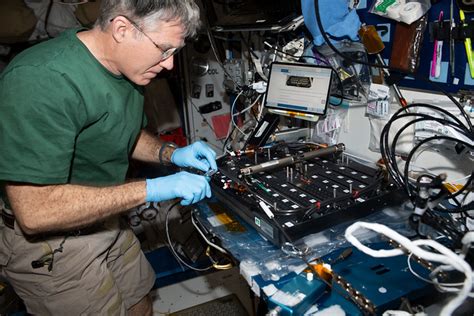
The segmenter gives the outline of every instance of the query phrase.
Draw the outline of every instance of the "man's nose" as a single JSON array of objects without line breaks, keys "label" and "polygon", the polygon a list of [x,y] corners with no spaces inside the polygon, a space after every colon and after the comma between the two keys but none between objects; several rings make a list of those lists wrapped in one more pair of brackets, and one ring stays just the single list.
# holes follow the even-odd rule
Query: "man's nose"
[{"label": "man's nose", "polygon": [[173,68],[174,64],[174,56],[172,56],[160,62],[160,66],[168,70],[171,70]]}]

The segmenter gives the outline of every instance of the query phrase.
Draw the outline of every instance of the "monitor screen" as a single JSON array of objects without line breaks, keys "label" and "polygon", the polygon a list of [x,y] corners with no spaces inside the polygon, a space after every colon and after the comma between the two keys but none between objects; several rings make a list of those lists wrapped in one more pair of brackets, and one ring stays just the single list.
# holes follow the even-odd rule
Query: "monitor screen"
[{"label": "monitor screen", "polygon": [[297,112],[310,115],[319,116],[326,114],[327,105],[329,100],[330,88],[332,77],[332,69],[329,67],[311,64],[273,62],[271,66],[267,87],[267,91],[265,105],[269,110],[274,109],[278,113],[284,114],[285,111],[291,112]]}]

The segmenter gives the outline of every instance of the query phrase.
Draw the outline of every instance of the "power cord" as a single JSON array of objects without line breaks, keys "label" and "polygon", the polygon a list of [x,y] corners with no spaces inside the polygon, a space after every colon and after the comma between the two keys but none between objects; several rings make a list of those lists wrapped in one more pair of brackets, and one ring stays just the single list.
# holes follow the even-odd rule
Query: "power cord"
[{"label": "power cord", "polygon": [[179,200],[170,205],[166,212],[165,225],[165,229],[169,248],[171,251],[173,255],[178,261],[180,263],[192,270],[201,272],[206,271],[207,271],[213,268],[213,265],[210,266],[205,268],[197,268],[192,266],[183,260],[178,254],[174,248],[173,243],[172,243],[169,231],[169,215],[172,209],[177,206],[180,201],[181,200]]},{"label": "power cord", "polygon": [[438,83],[434,82],[423,76],[415,74],[409,73],[384,65],[373,63],[367,62],[353,58],[343,53],[336,48],[332,43],[328,36],[328,34],[325,30],[322,23],[321,17],[321,13],[319,9],[319,0],[315,0],[315,8],[316,20],[322,36],[329,47],[338,55],[345,59],[354,63],[360,64],[382,69],[386,69],[392,72],[396,72],[401,73],[404,75],[412,75],[417,79],[422,80],[428,83],[433,86],[436,90],[441,92],[447,96],[459,109],[462,116],[463,116],[467,123],[471,132],[473,131],[473,126],[468,115],[461,104],[451,94],[441,87]]},{"label": "power cord", "polygon": [[[411,183],[409,177],[410,164],[414,155],[422,145],[443,139],[454,142],[457,144],[462,144],[467,148],[473,149],[472,141],[474,138],[472,132],[455,116],[451,113],[441,108],[429,104],[415,103],[397,111],[391,118],[384,127],[381,133],[380,142],[380,148],[383,160],[391,177],[399,187],[404,187],[409,197],[413,200],[415,196],[413,191],[414,187]],[[399,169],[398,163],[396,159],[396,146],[403,132],[410,126],[423,121],[433,121],[450,127],[461,136],[457,138],[441,135],[430,137],[423,140],[413,147],[406,158],[404,172],[402,173]],[[390,144],[389,134],[393,124],[396,120],[413,117],[414,119],[405,124],[397,131]],[[421,113],[408,113],[404,110],[414,109],[416,108],[426,108],[440,113],[445,119]],[[459,191],[462,192],[466,189],[467,184]],[[457,195],[461,194],[458,191]]]},{"label": "power cord", "polygon": [[[472,270],[469,264],[450,249],[433,240],[427,239],[421,239],[412,241],[384,225],[375,223],[357,222],[347,228],[345,232],[345,237],[347,241],[364,253],[376,258],[384,258],[402,255],[408,252],[422,259],[432,262],[437,262],[441,264],[438,268],[444,271],[455,270],[464,274],[465,278],[461,288],[455,297],[448,302],[442,309],[440,315],[445,316],[452,315],[455,310],[461,305],[470,294],[473,284],[473,275]],[[399,244],[402,248],[376,250],[364,245],[358,240],[356,232],[361,229],[372,230]]]}]

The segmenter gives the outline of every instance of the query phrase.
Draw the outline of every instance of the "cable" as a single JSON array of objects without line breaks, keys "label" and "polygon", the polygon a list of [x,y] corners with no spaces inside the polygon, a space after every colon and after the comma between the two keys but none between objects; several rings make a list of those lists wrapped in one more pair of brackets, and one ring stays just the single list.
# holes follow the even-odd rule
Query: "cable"
[{"label": "cable", "polygon": [[235,81],[234,79],[225,68],[224,64],[223,64],[218,55],[217,52],[215,45],[214,39],[209,29],[207,29],[207,33],[210,44],[211,44],[211,48],[216,59],[216,60],[220,66],[227,77],[234,83],[235,87],[240,87]]},{"label": "cable", "polygon": [[[423,281],[434,285],[441,291],[446,292],[459,292],[458,288],[453,289],[448,287],[458,287],[463,286],[463,283],[440,283],[439,281],[425,278],[420,275],[415,271],[414,270],[411,263],[411,259],[414,253],[410,253],[407,257],[407,265],[409,270],[414,276]],[[474,293],[470,293],[468,297],[474,297]]]},{"label": "cable", "polygon": [[337,55],[341,56],[344,60],[348,60],[354,63],[356,63],[366,65],[372,67],[382,68],[386,69],[390,69],[390,67],[373,63],[371,63],[356,59],[343,53],[336,48],[332,43],[328,36],[323,26],[320,13],[319,6],[319,0],[314,1],[315,5],[315,9],[316,21],[321,34],[324,39],[326,43]]},{"label": "cable", "polygon": [[[294,242],[291,237],[287,234],[286,230],[280,224],[273,215],[268,206],[263,200],[259,200],[255,195],[255,199],[269,219],[273,221],[278,230],[280,231],[287,241],[286,245],[291,247],[293,251],[292,254],[296,256],[302,260],[306,265],[316,276],[320,276],[320,273],[316,269],[314,265],[312,265],[306,255],[305,251],[300,250],[298,247],[294,246]],[[345,299],[352,302],[358,306],[363,308],[355,298],[351,296],[341,292],[337,289],[330,284],[332,283],[321,277],[319,279]],[[283,245],[281,250],[288,254],[288,252],[283,250]]]},{"label": "cable", "polygon": [[454,183],[455,184],[462,181],[470,178],[472,176],[466,176],[461,178],[455,179],[450,181],[450,183]]},{"label": "cable", "polygon": [[[211,248],[212,247],[208,246],[205,253],[206,255],[210,260],[213,264],[213,266],[215,269],[222,270],[227,270],[233,268],[233,266],[232,262],[226,263],[228,264],[222,264],[220,263],[211,256]],[[230,261],[230,259],[228,260]]]},{"label": "cable", "polygon": [[[409,167],[410,162],[413,156],[417,149],[426,143],[428,143],[435,140],[439,140],[443,139],[452,141],[457,143],[461,143],[465,145],[474,149],[474,146],[471,145],[465,142],[458,139],[452,137],[442,136],[433,136],[419,142],[419,144],[414,147],[407,157],[404,171],[404,175],[405,179],[408,179]],[[459,195],[461,191],[462,193],[467,187],[467,185],[464,185],[462,189],[455,193],[450,195],[451,196]],[[410,194],[409,181],[405,181],[405,187],[410,196]]]},{"label": "cable", "polygon": [[[237,101],[239,98],[246,90],[242,89],[237,95],[233,101],[230,109],[231,117],[231,123],[232,123],[229,127],[227,135],[226,140],[224,143],[224,150],[226,153],[226,144],[233,130],[236,129],[242,134],[246,137],[250,134],[245,133],[242,129],[241,130],[235,121],[234,117],[249,110],[250,109],[254,106],[260,97],[260,96],[255,100],[253,102],[250,106],[243,110],[237,113],[234,113],[234,109]],[[232,130],[231,132],[231,129],[232,126],[234,126]]]},{"label": "cable", "polygon": [[276,51],[287,56],[289,56],[298,60],[299,59],[306,58],[313,59],[322,63],[330,67],[335,71],[335,70],[331,64],[328,61],[321,58],[315,56],[307,55],[298,56],[284,51],[276,46],[270,44],[269,42],[265,41],[264,40],[264,44]]},{"label": "cable", "polygon": [[[251,32],[249,32],[249,40],[246,40],[243,35],[243,33],[244,32],[240,31],[240,38],[241,40],[245,45],[246,46],[249,53],[250,54],[253,56],[255,57],[253,58],[259,59],[259,58],[256,54],[251,47],[250,42]],[[249,58],[250,61],[253,59]]]},{"label": "cable", "polygon": [[[345,237],[347,241],[364,253],[376,258],[386,258],[405,254],[403,250],[399,248],[387,250],[386,249],[378,250],[374,250],[362,244],[357,238],[355,232],[360,229],[366,229],[374,231],[396,242],[407,251],[414,254],[418,257],[429,261],[441,263],[443,266],[443,270],[447,270],[448,267],[458,271],[465,275],[465,279],[462,287],[455,297],[448,302],[442,309],[440,315],[443,316],[451,315],[464,301],[469,295],[472,289],[473,283],[473,277],[472,270],[469,264],[452,251],[434,240],[423,239],[412,241],[384,225],[375,223],[357,222],[347,228],[345,232]],[[427,247],[431,249],[427,250],[421,247]]]},{"label": "cable", "polygon": [[234,133],[235,129],[235,127],[231,124],[229,124],[229,126],[226,138],[224,142],[223,147],[222,149],[224,153],[228,153],[228,151],[226,147],[231,135]]},{"label": "cable", "polygon": [[419,79],[429,83],[437,90],[442,92],[444,94],[457,106],[468,125],[471,132],[473,131],[473,126],[470,120],[469,116],[465,111],[461,104],[449,93],[445,90],[438,84],[421,75],[404,72],[404,71],[387,66],[374,63],[371,63],[356,59],[343,53],[336,48],[332,43],[328,36],[324,28],[322,23],[321,18],[319,7],[319,0],[315,0],[315,11],[317,24],[322,36],[327,44],[335,53],[343,58],[343,59],[348,60],[354,63],[362,64],[371,67],[386,69],[390,71],[402,73],[405,75],[409,74],[415,76],[416,79]]},{"label": "cable", "polygon": [[223,248],[210,241],[204,234],[196,222],[194,216],[194,212],[191,216],[192,223],[193,225],[201,236],[209,246],[211,246],[215,248],[223,253],[228,254],[228,252]]},{"label": "cable", "polygon": [[[385,126],[382,131],[380,139],[380,146],[382,157],[390,175],[399,187],[404,187],[408,194],[413,200],[414,196],[408,175],[411,159],[419,148],[423,145],[429,142],[443,139],[454,142],[458,144],[462,144],[468,148],[472,148],[472,145],[461,139],[440,135],[425,139],[421,141],[411,150],[405,163],[405,169],[403,175],[399,170],[396,158],[396,147],[399,138],[408,127],[414,124],[424,121],[433,121],[451,128],[461,136],[470,141],[474,138],[469,126],[464,125],[455,115],[441,108],[429,104],[415,103],[397,111],[390,119]],[[389,133],[393,123],[397,120],[408,117],[412,117],[416,118],[401,126],[393,138],[391,146],[389,143]],[[441,114],[444,118],[435,117],[422,113],[406,113],[405,110],[411,108],[427,108]],[[468,184],[466,184],[460,190],[451,196],[459,195],[466,189]]]},{"label": "cable", "polygon": [[230,112],[231,114],[231,121],[235,128],[237,128],[237,130],[243,134],[243,135],[248,136],[245,132],[240,129],[235,122],[233,113],[234,111],[235,105],[240,96],[243,94],[244,90],[241,90],[237,95],[234,100],[231,106]]},{"label": "cable", "polygon": [[259,95],[253,102],[253,103],[246,108],[242,110],[239,112],[233,114],[233,116],[236,116],[244,113],[250,110],[258,101],[261,97],[261,95]]},{"label": "cable", "polygon": [[172,252],[172,253],[177,260],[184,265],[190,269],[201,272],[209,270],[213,268],[213,266],[212,265],[206,268],[196,268],[187,263],[182,259],[180,257],[177,253],[174,248],[170,237],[168,224],[169,222],[169,215],[171,211],[174,207],[180,203],[180,200],[179,200],[175,202],[167,209],[166,214],[165,224],[166,234],[168,242],[169,247]]}]

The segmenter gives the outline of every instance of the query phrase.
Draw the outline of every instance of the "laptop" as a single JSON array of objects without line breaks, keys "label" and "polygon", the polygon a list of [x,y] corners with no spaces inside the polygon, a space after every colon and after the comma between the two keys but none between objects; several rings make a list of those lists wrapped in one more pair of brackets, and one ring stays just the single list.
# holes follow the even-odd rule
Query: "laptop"
[{"label": "laptop", "polygon": [[282,115],[295,117],[303,120],[314,121],[318,121],[320,117],[326,114],[329,101],[331,81],[333,76],[333,72],[331,68],[326,66],[311,64],[276,62],[272,62],[270,69],[264,106],[269,112]]},{"label": "laptop", "polygon": [[218,32],[253,31],[266,31],[279,32],[293,29],[300,25],[304,22],[302,17],[300,0],[207,0],[203,0],[203,5],[207,15],[211,29]]}]

